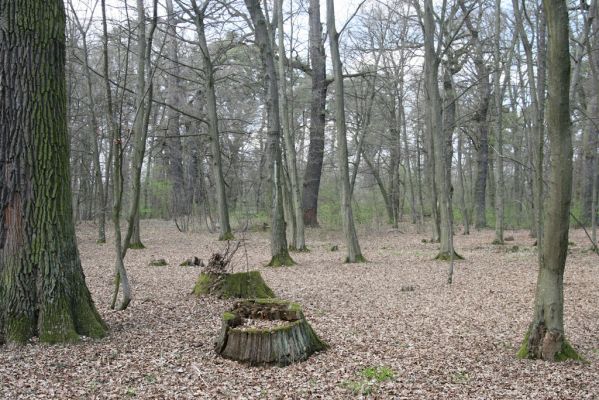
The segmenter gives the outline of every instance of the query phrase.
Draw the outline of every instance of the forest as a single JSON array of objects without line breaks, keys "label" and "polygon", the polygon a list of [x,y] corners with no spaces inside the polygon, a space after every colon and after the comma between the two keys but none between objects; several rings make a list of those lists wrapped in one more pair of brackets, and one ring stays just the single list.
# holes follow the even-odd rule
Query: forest
[{"label": "forest", "polygon": [[500,398],[587,399],[599,398],[599,250],[599,0],[0,0],[0,399],[192,399]]}]

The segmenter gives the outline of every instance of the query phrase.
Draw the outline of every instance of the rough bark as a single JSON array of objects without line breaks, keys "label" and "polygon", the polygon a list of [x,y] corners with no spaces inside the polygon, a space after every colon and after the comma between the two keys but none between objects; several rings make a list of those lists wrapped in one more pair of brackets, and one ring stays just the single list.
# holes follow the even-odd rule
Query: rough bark
[{"label": "rough bark", "polygon": [[244,0],[254,26],[255,41],[259,49],[266,87],[267,129],[267,145],[268,163],[272,188],[271,219],[271,239],[270,244],[272,257],[269,266],[291,265],[294,263],[288,252],[283,204],[282,160],[280,143],[281,137],[281,127],[279,115],[279,93],[272,46],[266,20],[262,11],[259,0]]},{"label": "rough bark", "polygon": [[572,168],[572,157],[573,153],[570,126],[569,87],[570,81],[569,31],[567,4],[565,0],[544,0],[548,32],[548,77],[547,126],[550,143],[551,163],[551,175],[545,219],[544,245],[541,251],[533,317],[533,321],[518,355],[522,357],[555,361],[580,358],[565,338],[563,315],[563,279],[568,247],[569,216],[571,200]]},{"label": "rough bark", "polygon": [[65,10],[62,0],[42,1],[0,2],[0,11],[3,21],[0,25],[0,51],[3,61],[0,65],[0,155],[0,210],[2,217],[0,232],[0,342],[24,344],[31,336],[38,336],[42,342],[52,343],[78,340],[80,335],[102,337],[107,329],[95,308],[86,284],[77,249],[72,211],[69,169],[69,153],[66,114],[65,45]]},{"label": "rough bark", "polygon": [[318,197],[324,154],[324,145],[325,111],[327,87],[326,80],[326,59],[320,13],[320,0],[310,0],[309,9],[309,49],[312,72],[312,93],[310,111],[310,136],[307,162],[304,175],[303,183],[302,204],[305,227],[318,227]]},{"label": "rough bark", "polygon": [[346,240],[347,252],[346,262],[352,263],[364,261],[359,244],[357,234],[355,228],[351,200],[351,191],[349,174],[347,139],[345,113],[344,90],[344,85],[342,73],[342,65],[338,46],[339,34],[336,30],[335,23],[335,19],[334,4],[333,0],[327,0],[327,25],[333,71],[335,82],[335,122],[337,142],[337,150],[341,188],[341,209],[344,235]]}]

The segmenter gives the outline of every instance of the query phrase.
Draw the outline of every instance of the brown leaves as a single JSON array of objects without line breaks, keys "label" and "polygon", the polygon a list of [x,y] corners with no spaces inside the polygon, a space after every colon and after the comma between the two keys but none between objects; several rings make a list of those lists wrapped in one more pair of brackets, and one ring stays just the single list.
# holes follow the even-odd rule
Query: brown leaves
[{"label": "brown leaves", "polygon": [[[204,260],[223,247],[214,235],[179,233],[175,227],[162,221],[142,221],[142,237],[148,249],[128,252],[126,263],[131,276],[134,300],[126,311],[115,312],[108,309],[112,285],[113,262],[112,245],[95,245],[95,227],[83,225],[78,235],[87,282],[99,310],[111,329],[110,336],[101,340],[86,340],[76,345],[43,346],[36,343],[19,348],[0,347],[0,399],[63,399],[267,398],[345,398],[357,396],[348,382],[369,383],[366,396],[381,398],[591,398],[598,395],[599,363],[599,296],[595,295],[599,282],[596,256],[582,251],[583,246],[573,247],[566,270],[566,337],[591,364],[520,361],[514,357],[531,317],[536,275],[536,252],[526,232],[513,233],[518,252],[494,252],[492,231],[469,236],[456,236],[456,249],[467,259],[456,263],[455,280],[451,288],[445,284],[447,263],[431,260],[437,254],[437,244],[421,242],[422,234],[361,233],[361,242],[368,264],[343,264],[344,249],[330,253],[330,243],[343,243],[340,234],[324,230],[308,230],[306,236],[311,252],[292,254],[298,265],[279,269],[259,268],[266,282],[280,297],[300,303],[311,326],[331,348],[303,362],[284,368],[253,368],[218,357],[213,349],[220,328],[221,314],[234,303],[209,297],[197,298],[189,295],[199,272],[196,268],[169,266],[159,268],[147,266],[151,259],[181,260],[193,253]],[[259,267],[269,261],[268,233],[248,234],[247,245],[250,268]],[[393,378],[372,384],[363,375],[363,370],[384,365],[393,371]],[[571,240],[584,244],[584,232],[572,231]],[[235,265],[245,266],[245,256],[237,253]],[[411,285],[415,291],[400,291]],[[401,227],[403,232],[410,232],[410,226]]]}]

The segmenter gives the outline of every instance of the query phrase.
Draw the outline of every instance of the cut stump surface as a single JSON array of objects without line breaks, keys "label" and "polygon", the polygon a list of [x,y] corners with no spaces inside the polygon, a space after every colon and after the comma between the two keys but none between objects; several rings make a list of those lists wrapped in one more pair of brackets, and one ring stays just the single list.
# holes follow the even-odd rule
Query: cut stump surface
[{"label": "cut stump surface", "polygon": [[[323,350],[329,347],[321,341],[306,320],[301,309],[298,304],[280,300],[266,299],[244,300],[236,303],[233,309],[223,314],[221,331],[216,344],[216,352],[226,358],[255,365],[273,364],[283,366],[305,360],[315,352]],[[262,325],[267,327],[256,327],[255,321],[248,326],[245,322],[263,320],[271,322]]]}]

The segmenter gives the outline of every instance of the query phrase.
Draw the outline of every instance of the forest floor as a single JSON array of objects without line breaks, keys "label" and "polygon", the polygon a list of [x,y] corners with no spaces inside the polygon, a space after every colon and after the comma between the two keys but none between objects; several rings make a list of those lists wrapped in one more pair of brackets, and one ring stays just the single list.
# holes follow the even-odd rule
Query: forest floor
[{"label": "forest floor", "polygon": [[[249,269],[259,269],[267,283],[279,297],[301,303],[309,323],[331,349],[289,367],[251,367],[220,358],[214,351],[221,315],[234,302],[189,294],[200,271],[197,267],[179,267],[180,262],[195,255],[207,261],[211,253],[224,247],[212,234],[178,232],[173,223],[162,221],[143,221],[141,234],[147,249],[130,251],[126,260],[134,296],[131,306],[123,312],[109,311],[113,283],[113,245],[96,245],[93,225],[78,226],[79,250],[89,286],[98,309],[110,327],[110,334],[102,340],[83,339],[79,344],[46,346],[32,343],[20,348],[0,348],[0,399],[93,399],[138,397],[143,399],[208,398],[287,398],[291,399],[371,397],[376,398],[478,398],[599,399],[599,257],[587,251],[590,245],[582,230],[572,231],[565,280],[565,321],[567,338],[588,362],[551,363],[516,359],[515,355],[531,318],[537,271],[536,249],[526,231],[505,232],[516,239],[504,246],[491,245],[493,231],[455,236],[456,250],[466,258],[456,264],[453,286],[446,285],[448,263],[433,260],[438,245],[421,242],[430,235],[387,231],[361,231],[360,240],[367,264],[343,264],[344,247],[340,232],[324,230],[307,230],[308,253],[293,253],[297,266],[272,269],[263,266],[269,259],[269,238],[267,232],[245,234]],[[237,272],[247,269],[243,248],[234,259]],[[162,267],[147,266],[153,258],[165,258],[171,265]],[[335,243],[341,250],[329,251]],[[414,228],[405,226],[402,231],[408,232]]]}]

